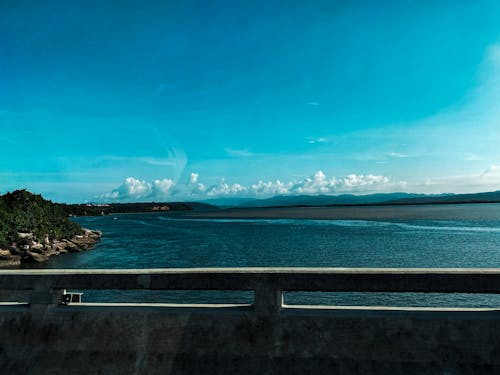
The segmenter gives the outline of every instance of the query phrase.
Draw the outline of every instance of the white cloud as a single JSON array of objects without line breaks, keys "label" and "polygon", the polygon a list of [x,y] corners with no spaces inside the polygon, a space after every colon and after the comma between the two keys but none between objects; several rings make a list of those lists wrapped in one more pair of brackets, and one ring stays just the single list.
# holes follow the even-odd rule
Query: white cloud
[{"label": "white cloud", "polygon": [[166,178],[165,179],[159,180],[155,180],[153,183],[153,192],[155,196],[167,196],[170,191],[174,186],[175,184],[173,180]]},{"label": "white cloud", "polygon": [[159,197],[168,197],[170,191],[175,184],[173,180],[167,178],[160,180],[155,180],[151,183],[144,180],[137,179],[129,176],[118,188],[109,193],[104,194],[101,198],[113,200],[140,200]]},{"label": "white cloud", "polygon": [[327,193],[331,191],[335,188],[336,182],[335,176],[328,180],[325,174],[319,169],[313,176],[300,181],[293,185],[290,191],[299,194],[310,194]]},{"label": "white cloud", "polygon": [[194,172],[190,174],[190,183],[193,184],[197,183],[199,175],[198,173],[194,173]]},{"label": "white cloud", "polygon": [[351,174],[341,178],[337,178],[333,176],[329,179],[321,170],[316,172],[314,176],[298,182],[293,185],[290,190],[290,193],[303,194],[328,194],[352,192],[369,192],[384,189],[389,190],[392,188],[404,186],[404,183],[392,183],[388,177],[384,176],[368,174],[369,175],[361,175]]},{"label": "white cloud", "polygon": [[111,192],[104,195],[103,198],[107,199],[116,200],[132,199],[135,200],[143,198],[150,196],[153,190],[152,185],[144,180],[140,180],[132,177],[128,177],[119,187]]},{"label": "white cloud", "polygon": [[250,191],[254,193],[257,196],[264,196],[269,195],[267,196],[280,195],[285,195],[289,193],[293,183],[291,182],[286,183],[279,180],[274,181],[276,182],[269,181],[267,182],[259,181],[258,183],[250,185]]},{"label": "white cloud", "polygon": [[366,186],[370,186],[382,184],[386,184],[390,181],[386,176],[370,175],[372,174],[366,175],[359,175],[351,174],[344,178],[340,183],[346,188],[357,188]]},{"label": "white cloud", "polygon": [[237,195],[241,193],[245,193],[249,190],[247,188],[237,183],[230,185],[226,183],[223,178],[217,185],[213,185],[206,190],[206,195],[209,197],[227,196],[231,195]]},{"label": "white cloud", "polygon": [[199,174],[191,173],[189,183],[182,185],[177,184],[172,180],[167,178],[160,180],[155,180],[151,183],[131,177],[127,178],[123,184],[109,193],[102,195],[100,199],[117,201],[138,200],[173,199],[179,200],[186,199],[203,199],[219,197],[268,197],[278,195],[295,195],[306,194],[310,195],[348,193],[368,193],[378,191],[392,191],[405,186],[404,182],[392,183],[388,177],[370,174],[364,175],[351,174],[341,178],[332,177],[328,178],[325,173],[319,170],[312,176],[301,180],[285,182],[279,180],[266,182],[261,180],[257,183],[246,186],[239,183],[227,183],[224,178],[218,183],[207,187],[199,181]]}]

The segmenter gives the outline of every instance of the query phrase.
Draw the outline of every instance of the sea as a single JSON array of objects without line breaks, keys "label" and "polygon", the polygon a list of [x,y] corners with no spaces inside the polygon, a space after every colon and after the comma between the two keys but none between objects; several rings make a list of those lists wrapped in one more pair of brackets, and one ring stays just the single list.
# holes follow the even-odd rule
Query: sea
[{"label": "sea", "polygon": [[[104,235],[94,250],[52,257],[44,267],[51,268],[100,269],[220,267],[402,267],[453,268],[500,267],[500,204],[459,205],[448,218],[444,205],[442,215],[412,215],[412,206],[403,209],[405,214],[386,219],[354,219],[336,218],[322,219],[281,217],[275,218],[220,218],[163,213],[120,214],[95,217],[80,217],[73,219],[84,227],[101,230]],[[500,307],[500,295],[491,295],[423,293],[359,293],[287,292],[284,299],[286,304],[313,304],[349,306],[482,307]],[[251,292],[226,291],[83,291],[85,302],[128,302],[251,303],[253,297]],[[436,206],[428,208],[436,213]]]}]

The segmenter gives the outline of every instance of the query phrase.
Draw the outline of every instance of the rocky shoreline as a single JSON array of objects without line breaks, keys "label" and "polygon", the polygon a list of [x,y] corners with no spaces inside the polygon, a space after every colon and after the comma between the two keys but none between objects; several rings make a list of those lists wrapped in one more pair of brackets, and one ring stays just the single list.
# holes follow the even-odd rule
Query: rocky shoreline
[{"label": "rocky shoreline", "polygon": [[74,252],[78,252],[92,249],[102,236],[102,232],[100,231],[83,228],[83,232],[70,239],[49,239],[48,236],[41,242],[37,241],[33,233],[17,233],[21,243],[15,243],[5,248],[0,248],[0,268],[5,267],[17,267],[24,263],[34,263],[45,262],[51,256]]}]

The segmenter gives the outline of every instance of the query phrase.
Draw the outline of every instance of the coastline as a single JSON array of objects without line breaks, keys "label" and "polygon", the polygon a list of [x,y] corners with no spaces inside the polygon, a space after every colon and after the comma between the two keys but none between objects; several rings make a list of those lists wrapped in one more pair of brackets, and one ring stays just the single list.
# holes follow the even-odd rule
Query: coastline
[{"label": "coastline", "polygon": [[492,220],[500,218],[500,203],[468,203],[466,204],[440,204],[404,205],[373,205],[351,206],[321,206],[299,207],[232,208],[210,212],[184,214],[178,218],[222,219],[296,219],[341,220],[420,220],[461,220],[465,219],[476,220]]},{"label": "coastline", "polygon": [[0,268],[16,268],[27,263],[39,263],[47,261],[49,257],[68,253],[84,251],[92,249],[100,239],[102,235],[101,231],[82,228],[82,233],[77,235],[70,239],[49,239],[47,236],[43,242],[37,242],[34,238],[33,233],[19,233],[19,237],[23,240],[22,244],[13,243],[5,249],[0,249]]}]

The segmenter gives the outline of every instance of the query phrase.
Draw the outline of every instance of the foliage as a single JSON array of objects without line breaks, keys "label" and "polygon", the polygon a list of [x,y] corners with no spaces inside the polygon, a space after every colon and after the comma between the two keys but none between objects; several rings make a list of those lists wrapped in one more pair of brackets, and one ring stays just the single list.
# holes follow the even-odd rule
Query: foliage
[{"label": "foliage", "polygon": [[97,205],[87,204],[60,204],[61,208],[69,215],[78,216],[93,216],[106,215],[118,213],[128,213],[151,212],[155,212],[159,208],[163,207],[168,208],[169,212],[195,210],[199,211],[204,210],[211,210],[216,209],[216,207],[208,204],[192,202],[187,203],[179,202],[137,202],[133,203],[114,203]]},{"label": "foliage", "polygon": [[52,240],[53,239],[71,238],[83,232],[82,228],[77,224],[69,220],[64,209],[58,205],[50,201],[43,199],[41,195],[36,195],[24,190],[18,190],[13,192],[0,196],[0,246],[7,246],[14,243],[22,243],[25,239],[20,238],[19,233],[33,233],[35,241],[42,242],[47,237]]}]

